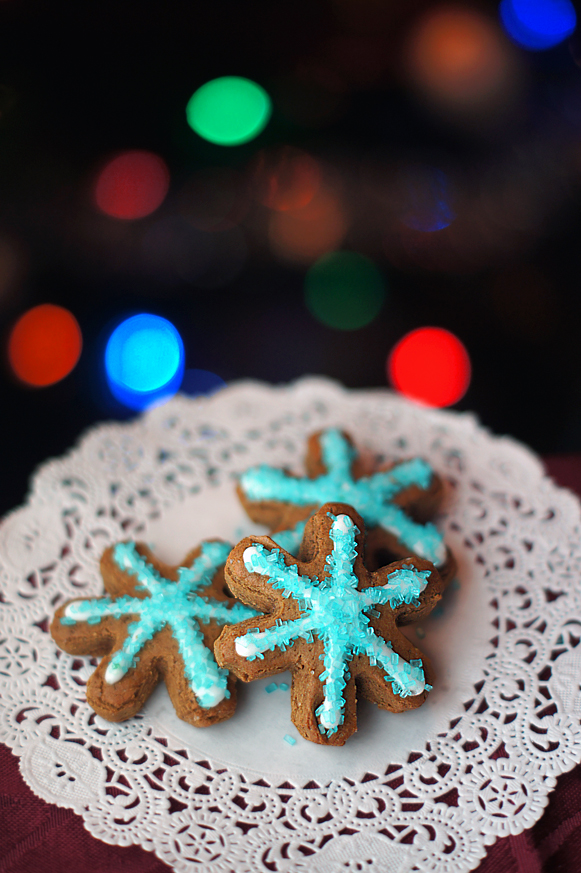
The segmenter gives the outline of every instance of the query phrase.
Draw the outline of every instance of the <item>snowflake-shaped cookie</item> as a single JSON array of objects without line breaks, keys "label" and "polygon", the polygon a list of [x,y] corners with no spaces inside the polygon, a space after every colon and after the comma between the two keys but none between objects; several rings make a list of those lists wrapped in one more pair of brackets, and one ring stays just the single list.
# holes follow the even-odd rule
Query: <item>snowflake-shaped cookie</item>
[{"label": "snowflake-shaped cookie", "polygon": [[218,541],[205,541],[185,558],[183,567],[170,567],[157,560],[146,546],[130,542],[117,544],[106,550],[100,562],[105,589],[111,596],[69,601],[58,609],[51,626],[51,632],[58,645],[68,653],[76,655],[106,655],[87,683],[87,700],[94,710],[106,719],[117,721],[131,717],[141,708],[159,681],[163,676],[177,716],[199,727],[229,718],[235,707],[235,683],[217,664],[213,655],[213,645],[224,623],[234,624],[255,615],[255,611],[235,601],[225,591],[223,566],[232,545]]},{"label": "snowflake-shaped cookie", "polygon": [[248,469],[239,478],[238,495],[253,521],[268,525],[276,542],[288,551],[296,554],[303,535],[306,519],[325,502],[340,501],[352,505],[361,515],[370,532],[368,543],[372,564],[385,563],[385,559],[373,560],[376,552],[387,552],[391,559],[413,555],[430,560],[449,581],[455,570],[455,562],[444,544],[442,535],[428,519],[434,515],[442,501],[443,489],[441,481],[427,462],[419,457],[404,461],[364,476],[362,462],[348,436],[333,428],[313,435],[309,441],[306,459],[308,477],[296,477],[279,468],[263,465]]},{"label": "snowflake-shaped cookie", "polygon": [[270,537],[246,538],[233,549],[224,570],[229,587],[241,600],[266,613],[258,618],[224,629],[215,645],[216,660],[246,682],[288,670],[292,671],[291,718],[304,737],[319,743],[342,745],[356,728],[356,693],[366,697],[384,709],[396,712],[421,706],[431,688],[425,677],[430,671],[420,653],[397,628],[413,614],[418,619],[426,615],[441,596],[445,584],[431,563],[412,557],[370,573],[363,563],[363,519],[346,504],[326,504],[308,521],[299,560],[278,547]]}]

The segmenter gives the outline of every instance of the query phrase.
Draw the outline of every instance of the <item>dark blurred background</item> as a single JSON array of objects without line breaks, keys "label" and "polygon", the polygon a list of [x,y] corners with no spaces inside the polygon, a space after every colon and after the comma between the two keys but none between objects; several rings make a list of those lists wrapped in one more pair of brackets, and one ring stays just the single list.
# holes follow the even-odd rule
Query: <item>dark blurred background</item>
[{"label": "dark blurred background", "polygon": [[[508,36],[496,2],[443,4],[421,0],[260,0],[256,2],[74,3],[0,0],[0,320],[3,469],[0,512],[23,501],[30,473],[44,459],[64,452],[93,421],[136,415],[113,398],[104,377],[104,348],[113,327],[126,316],[148,311],[172,321],[184,341],[187,390],[194,394],[208,386],[189,371],[206,370],[225,382],[250,377],[277,383],[309,373],[327,374],[351,387],[385,386],[387,355],[406,333],[424,325],[446,328],[462,341],[473,365],[470,387],[452,408],[474,410],[487,427],[518,437],[543,454],[581,451],[581,298],[578,288],[581,265],[581,44],[572,29],[553,46],[527,47]],[[35,388],[18,378],[8,351],[13,328],[24,313],[47,302],[72,312],[82,333],[82,354],[71,372],[55,384]],[[261,133],[244,143],[227,147],[205,140],[187,124],[186,105],[197,88],[221,76],[242,76],[260,84],[272,100],[272,115]],[[367,324],[332,326],[309,304],[308,289],[335,252],[351,252],[379,289],[380,301]],[[157,156],[170,184],[159,206],[143,217],[115,217],[99,207],[94,195],[100,176],[113,157],[137,150]]]}]

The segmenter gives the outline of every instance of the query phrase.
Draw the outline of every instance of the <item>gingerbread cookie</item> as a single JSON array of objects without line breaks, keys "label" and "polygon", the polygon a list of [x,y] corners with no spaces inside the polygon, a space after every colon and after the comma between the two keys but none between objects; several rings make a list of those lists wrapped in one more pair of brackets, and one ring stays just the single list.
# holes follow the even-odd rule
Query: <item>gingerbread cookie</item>
[{"label": "gingerbread cookie", "polygon": [[216,660],[246,682],[290,670],[292,674],[291,718],[302,735],[313,742],[341,746],[356,729],[356,699],[358,694],[376,703],[382,709],[399,712],[422,705],[431,687],[431,670],[425,659],[397,627],[410,617],[423,618],[440,598],[445,585],[434,566],[425,560],[408,558],[371,573],[364,565],[364,528],[362,518],[348,505],[329,502],[308,520],[298,560],[280,547],[269,537],[248,537],[233,548],[225,568],[225,579],[236,597],[266,614],[223,629],[215,645]]},{"label": "gingerbread cookie", "polygon": [[368,546],[369,566],[376,567],[395,559],[413,555],[433,562],[448,582],[453,576],[456,566],[452,553],[445,546],[442,535],[429,520],[438,510],[443,496],[443,484],[427,462],[419,458],[402,461],[365,476],[362,462],[348,435],[334,428],[313,435],[309,440],[306,459],[307,477],[297,477],[278,468],[262,465],[249,469],[240,476],[237,494],[252,520],[268,526],[275,541],[289,552],[296,553],[304,531],[306,519],[323,503],[338,500],[352,505],[362,516],[369,530]]},{"label": "gingerbread cookie", "polygon": [[70,654],[105,656],[87,683],[87,701],[98,714],[111,721],[125,720],[138,712],[162,677],[165,681],[178,717],[197,726],[206,726],[230,717],[235,709],[235,682],[215,661],[212,647],[224,624],[238,622],[256,615],[255,611],[237,602],[225,592],[223,566],[232,546],[221,541],[206,541],[186,556],[183,566],[171,567],[156,559],[145,545],[130,542],[118,544],[106,550],[101,559],[101,571],[107,596],[93,599],[70,600],[57,610],[51,626],[51,633],[58,646]]}]

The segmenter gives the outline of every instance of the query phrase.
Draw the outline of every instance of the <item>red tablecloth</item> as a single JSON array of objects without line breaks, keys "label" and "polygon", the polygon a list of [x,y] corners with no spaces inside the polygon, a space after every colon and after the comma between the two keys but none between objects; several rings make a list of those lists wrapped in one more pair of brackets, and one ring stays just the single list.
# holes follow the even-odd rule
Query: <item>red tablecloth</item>
[{"label": "red tablecloth", "polygon": [[[84,829],[81,818],[70,811],[46,803],[34,795],[20,776],[17,759],[6,747],[0,744],[0,873],[61,873],[64,868],[81,873],[107,873],[121,869],[126,873],[167,873],[168,867],[151,854],[137,846],[122,848],[108,845],[95,839]],[[581,765],[559,778],[543,817],[533,828],[517,837],[510,837],[496,842],[478,868],[478,873],[573,873],[581,869]],[[556,481],[581,495],[581,454],[546,458],[547,469]]]}]

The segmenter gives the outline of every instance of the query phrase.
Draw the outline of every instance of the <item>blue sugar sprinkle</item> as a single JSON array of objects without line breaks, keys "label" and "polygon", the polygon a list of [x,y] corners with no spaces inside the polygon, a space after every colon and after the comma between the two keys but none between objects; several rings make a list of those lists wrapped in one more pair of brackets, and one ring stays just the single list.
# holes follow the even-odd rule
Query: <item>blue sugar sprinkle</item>
[{"label": "blue sugar sprinkle", "polygon": [[291,746],[294,746],[296,743],[296,739],[291,736],[287,734],[283,738],[285,742]]},{"label": "blue sugar sprinkle", "polygon": [[278,687],[277,683],[273,682],[271,683],[265,687],[265,691],[267,694],[271,694],[272,692],[276,691]]},{"label": "blue sugar sprinkle", "polygon": [[280,690],[284,691],[288,691],[290,686],[287,683],[283,682],[279,685]]}]

